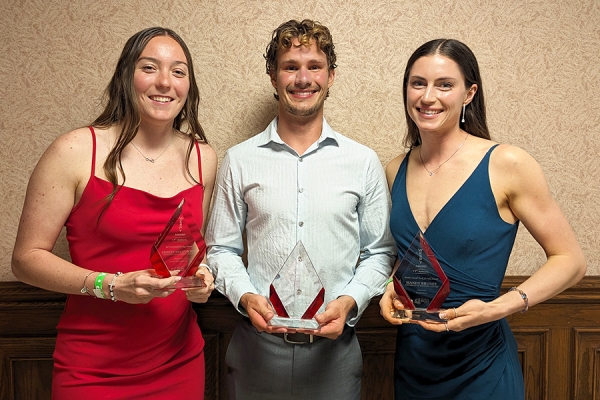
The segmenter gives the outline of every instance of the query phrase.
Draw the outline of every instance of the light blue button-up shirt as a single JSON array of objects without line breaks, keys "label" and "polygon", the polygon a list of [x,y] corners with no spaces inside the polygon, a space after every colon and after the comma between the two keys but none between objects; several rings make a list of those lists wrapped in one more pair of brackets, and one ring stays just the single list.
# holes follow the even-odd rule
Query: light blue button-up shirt
[{"label": "light blue button-up shirt", "polygon": [[[347,323],[353,327],[372,297],[382,293],[385,281],[390,275],[396,256],[395,245],[389,231],[389,196],[384,172],[380,161],[373,150],[333,131],[324,119],[321,136],[303,155],[299,155],[279,138],[276,117],[263,132],[229,149],[220,167],[215,188],[212,213],[207,228],[208,263],[216,277],[215,286],[245,315],[239,302],[242,295],[249,292],[268,296],[270,284],[299,240],[301,240],[325,288],[325,303],[318,312],[323,312],[328,302],[342,295],[352,296],[358,309],[350,313]],[[242,261],[244,228],[247,241],[247,269]]]}]

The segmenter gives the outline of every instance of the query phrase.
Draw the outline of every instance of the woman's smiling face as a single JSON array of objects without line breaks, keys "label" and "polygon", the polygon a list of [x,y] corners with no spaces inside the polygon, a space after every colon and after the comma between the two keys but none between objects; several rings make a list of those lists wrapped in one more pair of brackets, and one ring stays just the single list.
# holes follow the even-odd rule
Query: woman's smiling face
[{"label": "woman's smiling face", "polygon": [[172,123],[184,106],[186,101],[190,85],[187,59],[182,48],[175,40],[168,36],[157,36],[150,40],[140,55],[135,67],[134,78],[134,88],[137,97],[138,107],[142,121],[167,122]]},{"label": "woman's smiling face", "polygon": [[477,85],[473,84],[470,88],[465,87],[465,80],[456,62],[442,55],[436,54],[434,55],[421,57],[414,63],[410,71],[407,88],[407,107],[409,115],[421,132],[428,131],[450,131],[458,128],[463,104],[468,104],[477,90]]}]

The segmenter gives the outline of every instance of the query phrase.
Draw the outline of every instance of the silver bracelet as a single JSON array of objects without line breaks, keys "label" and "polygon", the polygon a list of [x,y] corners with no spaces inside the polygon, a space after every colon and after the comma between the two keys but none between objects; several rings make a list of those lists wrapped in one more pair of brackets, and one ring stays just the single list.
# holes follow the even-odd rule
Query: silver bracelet
[{"label": "silver bracelet", "polygon": [[527,311],[528,311],[529,306],[528,303],[528,298],[526,293],[520,289],[519,289],[515,287],[511,287],[509,290],[509,292],[514,291],[518,291],[525,304],[525,308],[519,313],[523,313]]},{"label": "silver bracelet", "polygon": [[84,279],[83,284],[83,285],[80,291],[82,294],[86,294],[92,297],[94,297],[94,295],[92,295],[86,285],[87,278],[93,273],[94,273],[94,271],[90,271],[92,272],[87,273]]},{"label": "silver bracelet", "polygon": [[115,281],[117,277],[123,274],[122,272],[116,272],[110,284],[109,285],[109,290],[110,298],[113,302],[117,302],[117,300],[114,296],[114,291]]}]

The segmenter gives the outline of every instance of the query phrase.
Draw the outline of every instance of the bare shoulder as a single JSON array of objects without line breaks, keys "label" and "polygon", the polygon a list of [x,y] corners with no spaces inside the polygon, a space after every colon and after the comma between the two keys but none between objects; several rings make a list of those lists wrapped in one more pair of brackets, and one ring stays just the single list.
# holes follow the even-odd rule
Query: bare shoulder
[{"label": "bare shoulder", "polygon": [[406,156],[406,152],[397,156],[390,161],[388,163],[386,167],[386,176],[389,188],[391,189],[397,173],[402,162]]},{"label": "bare shoulder", "polygon": [[541,167],[537,161],[526,151],[516,146],[505,144],[500,144],[491,155],[490,160],[490,178],[493,183],[495,182],[504,193],[510,197],[519,192],[526,191],[532,192],[535,190],[547,191],[547,183]]},{"label": "bare shoulder", "polygon": [[199,144],[201,155],[201,160],[203,175],[203,179],[206,184],[208,179],[213,180],[215,175],[216,175],[218,159],[217,155],[213,148],[207,143],[199,142]]},{"label": "bare shoulder", "polygon": [[80,151],[92,148],[92,137],[89,128],[85,127],[86,128],[79,128],[63,134],[55,139],[49,148],[49,150],[72,155]]},{"label": "bare shoulder", "polygon": [[32,226],[40,224],[39,220],[45,220],[48,224],[57,223],[51,228],[54,233],[54,228],[63,224],[66,217],[89,179],[91,170],[92,150],[92,140],[88,128],[81,128],[64,134],[55,139],[39,160],[30,178],[24,208],[32,217],[35,222]]},{"label": "bare shoulder", "polygon": [[537,161],[527,152],[519,147],[507,144],[501,144],[493,151],[490,161],[493,165],[502,168],[515,168],[520,169],[524,167],[529,167],[532,165],[538,165]]},{"label": "bare shoulder", "polygon": [[203,163],[214,164],[216,165],[217,161],[218,160],[217,155],[213,148],[208,144],[203,142],[199,142],[200,152],[201,150],[202,161]]},{"label": "bare shoulder", "polygon": [[215,179],[217,171],[217,164],[218,158],[216,153],[212,147],[206,143],[202,142],[199,142],[200,151],[201,153],[202,175],[202,180],[206,188],[212,189]]},{"label": "bare shoulder", "polygon": [[61,135],[55,139],[42,156],[39,161],[37,169],[42,168],[48,173],[56,173],[65,174],[68,176],[76,176],[85,171],[89,175],[91,164],[93,144],[91,135],[88,128],[79,128]]}]

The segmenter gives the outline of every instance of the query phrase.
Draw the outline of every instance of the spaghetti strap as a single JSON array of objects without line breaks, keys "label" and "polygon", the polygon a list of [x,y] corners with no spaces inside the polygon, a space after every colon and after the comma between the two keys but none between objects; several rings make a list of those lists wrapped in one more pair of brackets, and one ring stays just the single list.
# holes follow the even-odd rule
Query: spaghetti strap
[{"label": "spaghetti strap", "polygon": [[195,145],[197,153],[198,163],[199,177],[199,181],[200,185],[204,187],[203,183],[202,174],[201,158],[201,154],[198,141],[196,139],[195,144]]},{"label": "spaghetti strap", "polygon": [[92,177],[95,176],[95,172],[96,152],[96,138],[94,129],[92,126],[88,126],[92,136],[93,146],[92,158],[91,175]]}]

